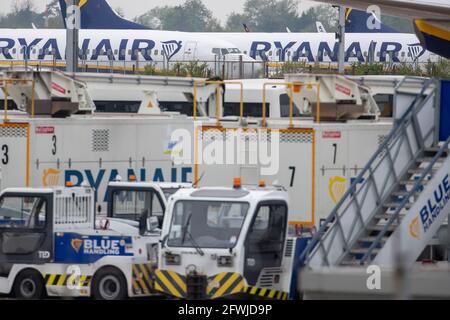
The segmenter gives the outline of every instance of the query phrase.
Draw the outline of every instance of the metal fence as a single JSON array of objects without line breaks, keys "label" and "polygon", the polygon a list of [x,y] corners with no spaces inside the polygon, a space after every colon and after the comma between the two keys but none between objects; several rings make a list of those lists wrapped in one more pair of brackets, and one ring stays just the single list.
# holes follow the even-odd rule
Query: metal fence
[{"label": "metal fence", "polygon": [[[157,75],[172,76],[218,77],[227,79],[283,78],[284,74],[291,73],[338,73],[337,62],[317,62],[313,63],[306,61],[293,62],[263,61],[243,61],[242,57],[238,60],[217,59],[213,60],[177,61],[155,60],[151,61],[135,60],[120,61],[116,60],[79,60],[79,72],[86,72]],[[345,73],[351,75],[375,74],[398,75],[413,75],[426,74],[437,63],[425,62],[402,62],[398,63],[386,62],[385,63],[363,64],[349,63],[345,69]],[[38,69],[47,68],[65,70],[65,60],[24,60],[0,60],[0,67],[11,69],[24,67]]]}]

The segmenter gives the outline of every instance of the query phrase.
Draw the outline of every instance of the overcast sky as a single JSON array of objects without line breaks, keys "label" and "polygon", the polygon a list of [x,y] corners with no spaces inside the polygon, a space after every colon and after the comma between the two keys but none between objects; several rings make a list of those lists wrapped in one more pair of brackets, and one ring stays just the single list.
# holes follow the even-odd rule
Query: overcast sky
[{"label": "overcast sky", "polygon": [[[157,6],[169,5],[169,6],[181,4],[186,0],[107,0],[113,8],[121,7],[124,11],[127,18],[133,18]],[[203,0],[203,2],[209,9],[213,11],[214,16],[224,22],[229,14],[234,11],[237,12],[242,12],[245,0]],[[18,0],[0,0],[1,4],[0,11],[2,13],[10,12],[11,4]],[[305,10],[314,5],[314,2],[303,0],[298,0],[299,6],[299,10],[301,11]],[[32,0],[38,11],[42,11],[50,0]]]}]

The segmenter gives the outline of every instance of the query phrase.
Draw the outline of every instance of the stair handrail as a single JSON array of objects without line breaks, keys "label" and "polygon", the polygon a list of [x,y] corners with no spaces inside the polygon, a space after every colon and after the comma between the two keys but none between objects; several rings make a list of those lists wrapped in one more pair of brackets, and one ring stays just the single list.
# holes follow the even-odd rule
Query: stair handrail
[{"label": "stair handrail", "polygon": [[375,239],[361,260],[360,264],[363,265],[376,247],[377,247],[381,240],[388,230],[389,226],[397,219],[401,211],[409,201],[409,200],[419,189],[422,186],[421,183],[424,179],[431,171],[433,167],[444,152],[448,147],[450,143],[450,137],[449,137],[426,167],[422,174],[420,176],[415,182],[412,189],[408,193],[403,199],[400,204],[396,209],[389,219],[384,227],[375,238]]},{"label": "stair handrail", "polygon": [[[327,226],[335,219],[338,221],[337,215],[339,210],[348,198],[354,195],[356,196],[356,188],[365,175],[370,169],[372,165],[377,159],[380,153],[387,149],[390,143],[397,137],[399,132],[401,132],[407,120],[415,109],[422,105],[417,105],[419,100],[425,93],[425,92],[435,80],[431,78],[425,81],[421,91],[414,99],[407,110],[398,121],[394,122],[392,130],[380,145],[379,147],[353,182],[338,202],[331,213],[322,224],[319,229],[310,241],[300,257],[301,264],[305,265],[309,262],[306,259],[315,247],[321,240],[322,236],[325,236],[326,232],[332,229]],[[407,78],[415,79],[418,77],[406,77],[396,86],[395,91],[405,82]]]}]

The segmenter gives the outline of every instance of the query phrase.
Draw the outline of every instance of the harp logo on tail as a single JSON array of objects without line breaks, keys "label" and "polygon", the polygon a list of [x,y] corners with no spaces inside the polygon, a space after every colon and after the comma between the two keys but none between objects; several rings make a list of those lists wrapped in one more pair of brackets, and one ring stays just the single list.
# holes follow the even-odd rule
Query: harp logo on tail
[{"label": "harp logo on tail", "polygon": [[168,60],[169,60],[176,54],[181,50],[182,45],[182,41],[170,40],[172,41],[168,41],[162,42],[162,47],[164,51],[164,53]]},{"label": "harp logo on tail", "polygon": [[410,56],[413,60],[415,63],[425,52],[425,48],[424,48],[419,44],[421,43],[416,43],[412,44],[408,44],[408,51],[410,55]]}]

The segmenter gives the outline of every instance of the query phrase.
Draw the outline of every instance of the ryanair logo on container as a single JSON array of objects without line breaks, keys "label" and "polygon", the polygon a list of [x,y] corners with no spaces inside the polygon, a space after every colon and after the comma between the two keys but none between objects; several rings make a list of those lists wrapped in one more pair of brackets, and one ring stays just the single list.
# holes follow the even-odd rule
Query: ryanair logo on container
[{"label": "ryanair logo on container", "polygon": [[50,168],[43,171],[42,180],[42,185],[45,187],[54,187],[60,185],[60,178],[61,170],[56,169],[52,168]]},{"label": "ryanair logo on container", "polygon": [[329,178],[329,194],[332,201],[333,201],[336,205],[345,193],[346,191],[346,185],[347,179],[343,177],[339,176],[334,176]]}]

